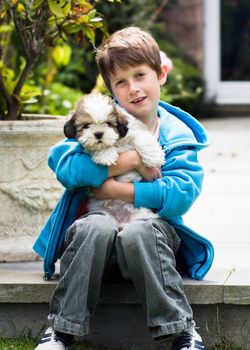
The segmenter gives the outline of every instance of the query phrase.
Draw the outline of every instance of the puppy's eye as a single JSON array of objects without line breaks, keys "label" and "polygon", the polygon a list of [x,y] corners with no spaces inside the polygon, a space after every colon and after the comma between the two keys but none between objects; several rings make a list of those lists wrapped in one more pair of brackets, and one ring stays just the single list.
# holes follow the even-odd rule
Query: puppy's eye
[{"label": "puppy's eye", "polygon": [[90,123],[87,123],[83,124],[83,129],[86,129],[90,127]]},{"label": "puppy's eye", "polygon": [[110,122],[107,122],[107,124],[110,128],[111,127],[114,125]]}]

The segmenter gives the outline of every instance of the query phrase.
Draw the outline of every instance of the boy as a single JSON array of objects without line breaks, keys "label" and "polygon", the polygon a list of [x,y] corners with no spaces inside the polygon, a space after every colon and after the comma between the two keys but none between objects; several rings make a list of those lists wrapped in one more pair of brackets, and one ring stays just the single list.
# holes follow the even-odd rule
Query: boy
[{"label": "boy", "polygon": [[[38,253],[46,258],[52,256],[52,264],[61,253],[55,253],[67,227],[60,267],[60,279],[51,300],[49,319],[52,327],[46,331],[36,349],[59,350],[68,349],[74,335],[81,336],[89,333],[89,321],[97,305],[101,283],[104,271],[116,261],[123,277],[132,281],[146,311],[148,327],[152,337],[157,340],[176,333],[178,337],[173,343],[173,350],[205,349],[201,337],[196,331],[191,308],[184,293],[181,277],[177,271],[176,264],[193,278],[202,279],[210,267],[213,259],[213,249],[210,242],[194,233],[183,224],[181,216],[186,213],[200,192],[203,178],[203,171],[197,160],[197,152],[207,145],[206,133],[200,124],[188,114],[163,102],[159,103],[161,85],[165,83],[167,76],[167,68],[161,63],[158,45],[149,33],[136,27],[128,27],[113,34],[101,45],[96,55],[97,63],[106,84],[117,102],[129,112],[144,123],[159,141],[165,152],[166,161],[161,170],[156,168],[145,168],[135,150],[129,151],[120,155],[117,164],[108,168],[97,166],[74,139],[65,140],[52,148],[49,158],[49,164],[67,190],[38,239],[34,248]],[[97,199],[116,198],[133,203],[137,207],[147,207],[158,212],[161,218],[135,221],[119,232],[117,224],[112,217],[102,212],[94,212],[86,213],[74,221],[76,211],[84,195],[84,186],[92,186]],[[126,183],[119,183],[114,177],[135,168],[144,178],[144,182]],[[59,230],[61,235],[55,244],[54,235],[58,235]]]}]

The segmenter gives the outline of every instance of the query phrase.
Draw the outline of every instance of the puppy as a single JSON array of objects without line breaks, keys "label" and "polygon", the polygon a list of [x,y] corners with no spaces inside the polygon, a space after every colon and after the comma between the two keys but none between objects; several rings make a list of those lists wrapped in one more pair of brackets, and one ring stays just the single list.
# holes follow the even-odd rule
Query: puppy
[{"label": "puppy", "polygon": [[[148,167],[157,167],[164,164],[164,153],[154,136],[150,133],[145,125],[127,112],[113,101],[110,97],[100,94],[87,94],[77,101],[70,115],[70,119],[66,123],[64,127],[64,133],[67,138],[76,138],[83,147],[85,152],[91,155],[94,162],[100,165],[109,166],[116,163],[120,153],[130,150],[136,149],[139,154],[144,165]],[[117,199],[99,200],[90,195],[88,206],[88,211],[99,210],[105,210],[117,220],[121,229],[126,223],[136,219],[143,218],[159,217],[152,210],[145,208],[135,208],[132,204]],[[117,181],[127,182],[140,181],[143,177],[136,171],[131,171],[117,177]]]}]

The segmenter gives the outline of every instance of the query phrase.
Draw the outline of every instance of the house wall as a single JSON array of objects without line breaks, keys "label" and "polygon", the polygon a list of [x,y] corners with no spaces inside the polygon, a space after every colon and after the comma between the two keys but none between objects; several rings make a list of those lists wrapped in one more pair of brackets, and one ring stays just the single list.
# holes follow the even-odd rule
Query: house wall
[{"label": "house wall", "polygon": [[177,0],[175,5],[174,3],[167,7],[163,14],[163,18],[165,19],[166,23],[166,29],[169,36],[176,42],[178,42],[178,44],[189,57],[194,61],[201,70],[203,69],[204,54],[203,45],[203,33],[204,23],[203,12],[204,0]]}]

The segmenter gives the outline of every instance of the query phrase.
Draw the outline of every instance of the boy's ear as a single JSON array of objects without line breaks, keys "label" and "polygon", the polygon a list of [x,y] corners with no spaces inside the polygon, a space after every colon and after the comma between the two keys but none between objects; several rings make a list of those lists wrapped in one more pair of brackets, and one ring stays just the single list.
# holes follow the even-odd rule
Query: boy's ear
[{"label": "boy's ear", "polygon": [[64,128],[64,135],[68,138],[75,138],[76,134],[76,130],[73,116],[72,118],[65,123]]},{"label": "boy's ear", "polygon": [[159,82],[161,86],[165,84],[167,79],[167,73],[168,69],[166,64],[164,63],[162,63],[161,66],[161,72],[159,78]]}]

